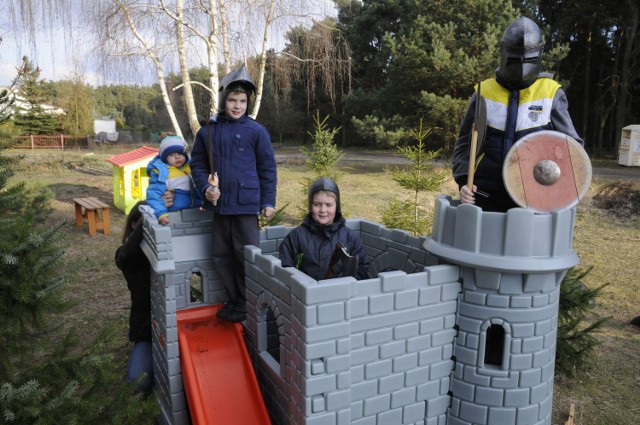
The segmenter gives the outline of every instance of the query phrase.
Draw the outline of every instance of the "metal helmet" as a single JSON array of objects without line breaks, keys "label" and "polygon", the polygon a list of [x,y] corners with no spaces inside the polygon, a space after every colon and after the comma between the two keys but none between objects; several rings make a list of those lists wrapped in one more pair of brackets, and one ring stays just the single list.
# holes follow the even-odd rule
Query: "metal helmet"
[{"label": "metal helmet", "polygon": [[248,98],[254,93],[256,92],[256,87],[245,65],[242,66],[226,75],[222,80],[220,84],[218,98],[218,110],[221,112],[225,110],[225,104],[227,95],[232,92],[239,92],[246,93]]},{"label": "metal helmet", "polygon": [[498,75],[508,83],[515,85],[519,85],[535,80],[538,76],[541,70],[541,63],[544,45],[541,30],[535,22],[528,18],[522,16],[510,24],[504,32],[501,44],[501,59],[500,66],[497,71]]},{"label": "metal helmet", "polygon": [[310,185],[308,193],[308,211],[310,212],[313,201],[313,197],[317,192],[322,191],[326,191],[334,193],[336,196],[336,216],[341,215],[340,198],[340,194],[339,189],[337,185],[332,179],[325,177],[321,177],[317,179]]}]

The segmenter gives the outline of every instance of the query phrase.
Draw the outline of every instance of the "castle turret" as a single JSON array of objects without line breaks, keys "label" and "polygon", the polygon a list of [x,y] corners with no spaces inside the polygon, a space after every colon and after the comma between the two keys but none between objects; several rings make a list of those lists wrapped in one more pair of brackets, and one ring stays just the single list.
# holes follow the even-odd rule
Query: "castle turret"
[{"label": "castle turret", "polygon": [[578,263],[578,258],[572,248],[575,209],[566,209],[548,214],[536,214],[531,210],[516,208],[504,213],[484,212],[474,205],[454,203],[449,197],[441,196],[436,201],[432,236],[425,243],[425,248],[443,262],[459,265],[462,291],[459,295],[456,322],[458,332],[454,345],[455,368],[452,373],[450,390],[451,400],[447,415],[447,425],[544,425],[551,425],[552,401],[560,285],[568,269]]}]

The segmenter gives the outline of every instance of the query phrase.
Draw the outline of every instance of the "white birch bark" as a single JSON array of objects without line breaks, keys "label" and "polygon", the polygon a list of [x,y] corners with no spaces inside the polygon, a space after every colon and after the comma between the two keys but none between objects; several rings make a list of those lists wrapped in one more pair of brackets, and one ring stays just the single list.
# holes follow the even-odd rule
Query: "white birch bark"
[{"label": "white birch bark", "polygon": [[131,31],[134,36],[144,48],[145,55],[153,62],[155,68],[156,74],[161,91],[162,98],[176,135],[184,138],[171,103],[168,92],[161,60],[157,52],[151,47],[149,42],[145,39],[139,31],[133,18],[126,4],[125,4],[120,0],[113,0],[118,7],[118,9],[124,13],[126,20]]},{"label": "white birch bark", "polygon": [[200,127],[198,118],[192,89],[186,50],[184,32],[184,0],[177,0],[175,14],[169,11],[163,0],[160,0],[161,9],[175,21],[177,49],[178,53],[182,82],[183,83],[174,89],[183,89],[183,97],[187,113],[189,123],[192,135],[196,134]]}]

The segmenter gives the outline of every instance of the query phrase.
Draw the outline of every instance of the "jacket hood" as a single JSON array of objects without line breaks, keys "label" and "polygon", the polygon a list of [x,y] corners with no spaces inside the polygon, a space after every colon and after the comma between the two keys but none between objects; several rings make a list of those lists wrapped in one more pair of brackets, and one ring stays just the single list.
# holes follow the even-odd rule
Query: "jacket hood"
[{"label": "jacket hood", "polygon": [[325,177],[320,177],[311,184],[309,188],[308,197],[308,212],[311,212],[311,208],[313,201],[313,196],[319,191],[326,191],[334,193],[336,196],[336,215],[335,222],[342,216],[341,212],[340,195],[339,189],[336,183],[332,179]]},{"label": "jacket hood", "polygon": [[[246,93],[249,100],[256,91],[256,87],[245,65],[242,65],[241,67],[231,72],[224,77],[220,83],[218,99],[218,112],[224,112],[225,108],[226,99],[229,93],[234,92],[239,92]],[[249,106],[245,114],[249,115]]]}]

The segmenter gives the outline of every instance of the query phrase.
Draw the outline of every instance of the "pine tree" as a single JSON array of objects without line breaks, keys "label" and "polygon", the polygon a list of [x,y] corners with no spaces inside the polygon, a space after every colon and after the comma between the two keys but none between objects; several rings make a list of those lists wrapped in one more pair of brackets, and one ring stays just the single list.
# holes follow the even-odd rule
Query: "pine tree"
[{"label": "pine tree", "polygon": [[89,347],[82,347],[73,333],[66,330],[64,324],[64,313],[69,306],[64,300],[64,291],[73,274],[73,265],[66,264],[62,243],[65,222],[47,223],[49,213],[48,198],[41,189],[36,192],[28,189],[24,182],[15,182],[16,171],[22,157],[7,155],[5,151],[12,146],[12,138],[3,131],[4,125],[9,118],[7,104],[11,101],[7,91],[0,94],[0,143],[0,272],[0,382],[0,420],[5,424],[79,424],[83,423],[138,424],[152,423],[157,406],[153,397],[142,402],[133,396],[134,387],[126,385],[123,378],[124,362],[109,350],[113,345],[115,327],[104,328]]},{"label": "pine tree", "polygon": [[557,373],[568,376],[573,376],[588,368],[593,350],[599,343],[594,334],[605,324],[607,318],[599,318],[594,314],[595,301],[606,284],[594,289],[590,289],[582,283],[582,279],[591,271],[592,267],[585,270],[573,268],[568,271],[561,285],[560,292],[560,302],[558,324],[558,333],[555,364]]},{"label": "pine tree", "polygon": [[21,130],[22,134],[35,134],[42,135],[59,133],[60,129],[60,124],[57,116],[44,110],[43,104],[51,103],[51,98],[43,87],[43,83],[40,79],[40,69],[35,66],[26,57],[23,68],[22,82],[19,86],[18,95],[23,99],[24,103],[17,107],[13,119],[16,126]]},{"label": "pine tree", "polygon": [[[308,134],[314,139],[310,149],[303,146],[299,148],[300,152],[307,156],[305,164],[308,170],[312,173],[312,177],[305,177],[301,190],[306,198],[309,188],[314,181],[321,177],[329,177],[337,183],[340,175],[337,169],[337,163],[343,157],[343,152],[337,148],[334,139],[340,128],[329,128],[327,122],[329,117],[327,116],[323,119],[320,118],[320,112],[317,110],[314,120],[315,131]],[[302,206],[298,206],[301,220],[307,213],[308,206],[305,204]]]},{"label": "pine tree", "polygon": [[405,168],[387,169],[393,180],[405,189],[411,191],[411,199],[401,199],[397,198],[390,201],[388,205],[380,210],[383,224],[388,227],[409,230],[414,236],[426,235],[431,225],[431,210],[426,210],[422,205],[420,194],[424,192],[432,192],[438,190],[443,183],[450,178],[449,173],[434,171],[433,160],[439,157],[441,150],[433,151],[425,151],[425,140],[430,132],[424,129],[421,119],[418,130],[412,130],[413,136],[417,143],[412,146],[403,147],[398,149],[411,163]]},{"label": "pine tree", "polygon": [[339,131],[340,127],[330,129],[327,124],[328,116],[323,119],[320,118],[320,112],[317,110],[314,120],[315,131],[309,134],[313,139],[313,143],[311,149],[304,147],[300,147],[300,152],[307,156],[306,167],[313,173],[313,177],[307,179],[307,183],[304,189],[305,194],[311,183],[320,177],[327,177],[337,182],[339,175],[336,168],[336,165],[343,155],[343,152],[337,148],[334,139],[336,135]]}]

